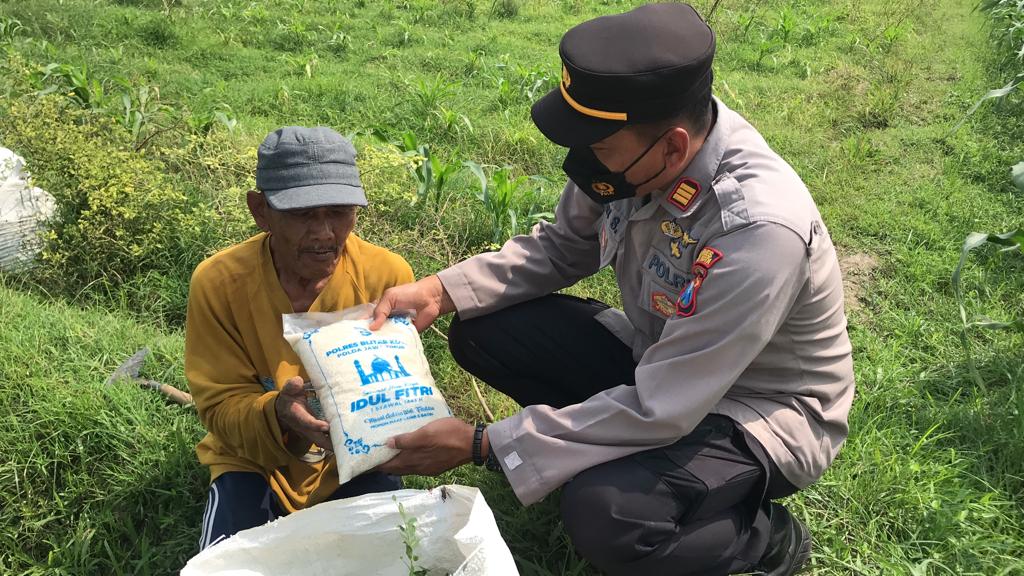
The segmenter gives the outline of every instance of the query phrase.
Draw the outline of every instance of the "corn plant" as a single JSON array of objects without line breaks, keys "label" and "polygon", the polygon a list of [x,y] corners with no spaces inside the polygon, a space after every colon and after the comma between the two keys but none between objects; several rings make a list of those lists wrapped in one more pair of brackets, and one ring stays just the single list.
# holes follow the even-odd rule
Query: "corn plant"
[{"label": "corn plant", "polygon": [[458,161],[446,162],[441,161],[438,156],[432,154],[430,161],[433,174],[433,188],[436,200],[439,201],[441,194],[446,183],[460,171],[460,166]]},{"label": "corn plant", "polygon": [[192,133],[204,136],[210,133],[218,124],[223,126],[230,132],[234,132],[237,126],[238,122],[231,107],[224,103],[220,103],[215,108],[189,114],[185,118],[188,127]]},{"label": "corn plant", "polygon": [[443,75],[439,73],[432,79],[420,79],[413,83],[407,80],[405,81],[411,92],[413,105],[416,110],[415,114],[421,118],[426,118],[443,105],[445,101],[453,95],[455,84],[445,79]]},{"label": "corn plant", "polygon": [[271,38],[272,45],[279,50],[299,52],[316,43],[316,35],[315,31],[308,29],[306,25],[300,21],[287,22],[289,23],[278,22],[275,32]]},{"label": "corn plant", "polygon": [[515,86],[504,77],[499,77],[495,79],[499,106],[503,108],[509,108],[518,98],[518,92]]},{"label": "corn plant", "polygon": [[[350,35],[341,30],[336,28],[331,34],[330,38],[326,42],[327,48],[336,54],[344,53],[352,49],[352,39]],[[320,26],[320,30],[324,32],[330,32],[325,28]]]},{"label": "corn plant", "polygon": [[541,219],[550,219],[554,215],[550,213],[537,211],[538,204],[536,200],[538,196],[535,182],[544,180],[540,177],[512,176],[511,167],[507,166],[495,169],[489,174],[485,167],[467,160],[464,164],[479,180],[479,190],[476,194],[490,217],[492,235],[491,242],[496,245],[520,231],[520,214],[515,208],[516,204],[531,195],[534,201],[527,213],[526,218],[530,225]]},{"label": "corn plant", "polygon": [[[958,263],[952,274],[952,287],[961,317],[961,343],[965,353],[970,372],[979,388],[984,389],[984,384],[973,360],[970,347],[968,329],[980,328],[1024,331],[1024,317],[1007,321],[995,321],[985,317],[976,317],[969,320],[965,307],[962,289],[961,274],[970,252],[986,244],[1001,246],[1000,252],[1015,251],[1024,251],[1024,228],[1018,228],[1011,231],[999,234],[972,232],[965,238]],[[1011,168],[1011,182],[1019,191],[1024,192],[1024,162],[1020,162]]]},{"label": "corn plant", "polygon": [[1005,44],[1014,55],[1018,62],[1024,62],[1024,3],[1019,0],[982,0],[979,7],[988,13],[994,21],[993,31],[997,39]]},{"label": "corn plant", "polygon": [[508,108],[516,102],[522,100],[532,102],[556,85],[553,75],[540,66],[528,67],[517,64],[510,64],[508,54],[503,54],[496,66],[500,74],[492,76],[497,90],[499,104],[504,108]]},{"label": "corn plant", "polygon": [[780,51],[784,46],[783,42],[776,36],[768,35],[762,35],[760,40],[757,44],[757,55],[754,67],[759,69],[763,66],[765,59]]},{"label": "corn plant", "polygon": [[251,2],[241,13],[241,18],[249,25],[258,25],[268,21],[270,17],[270,10],[262,2]]},{"label": "corn plant", "polygon": [[743,36],[746,37],[750,30],[757,20],[756,14],[752,12],[747,13],[742,13],[737,16],[737,23],[741,30]]},{"label": "corn plant", "polygon": [[408,46],[412,43],[414,39],[412,26],[404,21],[399,21],[398,23],[399,29],[392,43],[394,46],[399,48]]},{"label": "corn plant", "polygon": [[982,0],[979,7],[988,13],[994,22],[993,31],[996,40],[1006,45],[1013,54],[1019,73],[1003,87],[991,90],[984,94],[958,122],[951,130],[950,134],[956,132],[965,121],[978,110],[983,103],[992,99],[1002,99],[1015,90],[1024,80],[1024,32],[1024,0]]},{"label": "corn plant", "polygon": [[13,42],[14,38],[20,34],[24,29],[24,28],[19,20],[12,18],[0,18],[0,43],[9,43]]},{"label": "corn plant", "polygon": [[118,78],[117,83],[125,89],[120,98],[120,112],[117,116],[123,127],[130,132],[137,148],[141,148],[147,139],[143,137],[143,132],[150,128],[150,136],[161,129],[160,125],[166,124],[171,107],[161,102],[158,88],[149,86],[134,87],[126,80]]},{"label": "corn plant", "polygon": [[476,73],[483,64],[483,59],[486,53],[482,50],[481,49],[470,51],[464,61],[464,65],[463,69],[465,74],[468,76],[474,76]]},{"label": "corn plant", "polygon": [[786,6],[779,14],[778,20],[776,24],[776,31],[782,43],[787,44],[797,29],[798,25],[798,19],[790,8]]},{"label": "corn plant", "polygon": [[1006,85],[1001,88],[991,90],[984,94],[953,127],[950,131],[950,135],[956,132],[968,118],[974,114],[986,101],[993,99],[1000,99],[1005,97],[1011,93],[1024,79],[1024,73],[1020,73]]},{"label": "corn plant", "polygon": [[894,24],[896,25],[891,25],[885,28],[883,32],[883,38],[885,41],[887,49],[891,49],[905,33],[905,29],[903,24]]},{"label": "corn plant", "polygon": [[534,225],[543,220],[548,221],[553,221],[556,215],[549,210],[545,210],[542,203],[547,186],[552,185],[561,185],[561,183],[552,180],[544,176],[537,175],[530,178],[533,182],[531,203],[526,213],[526,226],[531,229]]},{"label": "corn plant", "polygon": [[[1014,251],[1021,252],[1024,244],[1024,229],[1018,228],[1005,233],[996,234],[973,232],[965,238],[959,261],[952,275],[952,286],[959,309],[962,324],[960,338],[970,372],[978,388],[984,390],[985,385],[978,371],[971,352],[968,330],[975,328],[1024,331],[1024,317],[1005,321],[998,321],[979,316],[969,319],[965,307],[961,281],[961,272],[971,251],[989,243],[1001,246],[1000,252]],[[1024,163],[1020,163],[1020,172],[1024,175]],[[1019,186],[1024,190],[1024,182]]]},{"label": "corn plant", "polygon": [[443,106],[439,106],[433,113],[440,123],[446,133],[461,133],[464,126],[468,133],[475,131],[469,118],[464,114],[458,113]]},{"label": "corn plant", "polygon": [[810,22],[807,26],[806,31],[809,40],[818,40],[832,36],[835,32],[838,26],[835,20],[832,16],[822,15],[812,16]]},{"label": "corn plant", "polygon": [[459,171],[460,167],[458,161],[448,162],[442,160],[431,152],[429,145],[419,143],[412,132],[407,131],[402,133],[400,141],[393,144],[403,155],[414,160],[410,169],[417,182],[417,193],[414,204],[426,205],[433,196],[435,205],[440,204],[440,199],[445,186]]},{"label": "corn plant", "polygon": [[292,55],[288,54],[281,55],[281,59],[287,68],[292,70],[296,75],[303,75],[307,78],[311,78],[315,70],[319,63],[319,58],[315,52],[308,52],[310,53]]},{"label": "corn plant", "polygon": [[104,108],[107,104],[107,98],[102,83],[92,72],[86,64],[79,67],[58,63],[51,63],[32,75],[31,81],[39,90],[38,95],[44,95],[68,88],[71,97],[84,108],[97,109]]}]

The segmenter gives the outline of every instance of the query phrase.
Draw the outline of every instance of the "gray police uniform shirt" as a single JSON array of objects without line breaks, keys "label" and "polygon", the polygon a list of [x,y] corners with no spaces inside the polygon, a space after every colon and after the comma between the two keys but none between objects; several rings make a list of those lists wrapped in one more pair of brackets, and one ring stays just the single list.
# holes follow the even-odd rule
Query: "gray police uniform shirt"
[{"label": "gray police uniform shirt", "polygon": [[582,471],[599,464],[673,443],[689,433],[709,412],[729,416],[756,438],[792,485],[803,488],[817,480],[833,460],[848,432],[847,418],[854,394],[853,364],[845,314],[841,276],[835,249],[813,200],[800,178],[745,119],[716,99],[717,120],[703,146],[672,189],[600,206],[569,182],[560,198],[554,223],[540,222],[529,235],[513,237],[497,252],[479,254],[438,274],[462,318],[471,318],[565,288],[609,265],[615,270],[625,310],[604,310],[596,319],[634,350],[636,386],[623,384],[563,409],[537,404],[488,427],[489,440],[518,498],[525,504],[535,503]]}]

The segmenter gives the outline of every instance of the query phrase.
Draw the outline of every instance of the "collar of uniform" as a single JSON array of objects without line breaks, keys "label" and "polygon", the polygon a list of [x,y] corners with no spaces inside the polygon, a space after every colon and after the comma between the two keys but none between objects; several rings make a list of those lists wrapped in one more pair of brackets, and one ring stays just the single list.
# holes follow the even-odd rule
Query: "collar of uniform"
[{"label": "collar of uniform", "polygon": [[684,171],[668,189],[655,192],[652,197],[675,218],[689,216],[707,199],[712,183],[717,175],[730,131],[729,110],[716,96],[712,98],[715,117],[714,124],[701,148]]},{"label": "collar of uniform", "polygon": [[656,201],[650,201],[652,197],[648,196],[643,198],[648,202],[636,202],[634,205],[634,209],[629,219],[631,221],[636,221],[648,219],[658,210],[660,203]]}]

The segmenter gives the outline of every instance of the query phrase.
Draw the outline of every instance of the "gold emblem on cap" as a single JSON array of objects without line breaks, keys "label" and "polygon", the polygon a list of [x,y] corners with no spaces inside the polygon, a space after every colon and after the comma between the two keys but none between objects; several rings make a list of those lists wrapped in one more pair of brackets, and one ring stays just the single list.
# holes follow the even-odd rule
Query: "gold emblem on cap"
[{"label": "gold emblem on cap", "polygon": [[615,190],[613,185],[605,182],[596,182],[592,184],[592,188],[594,191],[602,196],[608,196],[614,194]]},{"label": "gold emblem on cap", "polygon": [[559,86],[560,91],[563,98],[572,108],[581,113],[588,116],[606,120],[625,121],[629,118],[625,112],[612,112],[594,109],[585,106],[576,101],[568,92],[567,89],[571,84],[571,80],[567,68],[563,63],[562,80]]}]

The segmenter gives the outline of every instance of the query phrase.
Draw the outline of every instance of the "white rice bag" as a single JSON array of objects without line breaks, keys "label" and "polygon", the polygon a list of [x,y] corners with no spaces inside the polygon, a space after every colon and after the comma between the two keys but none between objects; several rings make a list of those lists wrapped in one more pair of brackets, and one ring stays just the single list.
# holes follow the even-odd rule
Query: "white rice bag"
[{"label": "white rice bag", "polygon": [[450,416],[451,412],[433,380],[418,332],[408,317],[394,317],[387,320],[380,330],[368,330],[373,305],[367,304],[332,313],[283,314],[284,336],[296,352],[311,380],[325,419],[330,425],[330,436],[337,461],[341,484],[393,458],[400,451],[384,446],[389,437],[413,431],[433,420]]}]

